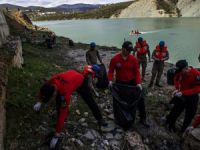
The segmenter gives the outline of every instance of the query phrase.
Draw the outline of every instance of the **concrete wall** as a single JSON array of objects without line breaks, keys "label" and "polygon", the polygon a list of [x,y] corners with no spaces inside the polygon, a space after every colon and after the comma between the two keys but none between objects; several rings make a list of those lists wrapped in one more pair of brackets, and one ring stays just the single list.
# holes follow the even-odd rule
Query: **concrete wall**
[{"label": "concrete wall", "polygon": [[0,10],[0,48],[4,42],[5,44],[6,38],[9,34],[9,28],[7,24],[6,20],[2,12]]}]

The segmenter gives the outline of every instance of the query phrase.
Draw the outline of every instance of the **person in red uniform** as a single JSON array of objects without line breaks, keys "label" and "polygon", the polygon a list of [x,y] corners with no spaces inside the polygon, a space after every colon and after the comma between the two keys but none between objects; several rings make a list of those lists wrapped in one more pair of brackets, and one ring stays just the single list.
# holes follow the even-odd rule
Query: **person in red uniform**
[{"label": "person in red uniform", "polygon": [[135,52],[136,54],[136,55],[139,61],[140,66],[141,64],[142,70],[142,80],[145,81],[144,79],[147,65],[147,59],[146,55],[148,55],[149,61],[150,63],[150,52],[148,43],[147,43],[145,39],[144,41],[142,37],[139,37],[138,40],[135,45],[134,49],[134,53],[133,53],[135,57]]},{"label": "person in red uniform", "polygon": [[94,76],[94,72],[91,67],[85,67],[85,68],[81,74],[80,72],[73,70],[68,70],[68,71],[57,74],[52,77],[41,87],[39,95],[39,101],[34,105],[34,109],[35,111],[39,111],[41,109],[42,103],[46,103],[51,99],[49,98],[54,98],[56,99],[56,103],[58,116],[56,125],[55,129],[56,133],[55,132],[55,137],[52,138],[50,145],[51,148],[54,148],[56,144],[57,143],[61,132],[64,125],[64,122],[68,115],[68,113],[70,101],[71,96],[74,91],[77,91],[89,107],[91,110],[95,118],[100,126],[106,126],[107,124],[103,119],[100,111],[97,105],[92,96],[91,89],[90,85],[92,84],[90,80],[90,76]]},{"label": "person in red uniform", "polygon": [[168,125],[169,130],[174,131],[176,131],[175,124],[176,121],[180,114],[185,110],[185,116],[183,124],[180,132],[184,132],[185,130],[190,124],[197,110],[199,96],[198,98],[198,93],[200,93],[200,72],[192,67],[189,67],[187,61],[185,60],[178,60],[176,64],[176,68],[177,70],[174,77],[174,84],[176,89],[174,92],[174,96],[171,102],[175,105],[174,106],[171,111],[167,118],[166,124]]},{"label": "person in red uniform", "polygon": [[[115,82],[120,84],[136,86],[142,90],[141,80],[139,68],[139,64],[137,59],[132,55],[129,53],[134,50],[133,49],[132,43],[129,41],[125,41],[122,46],[122,48],[121,53],[116,54],[111,60],[109,67],[108,76],[109,83],[109,87],[112,87],[114,72],[116,73],[116,80]],[[140,113],[140,121],[144,126],[149,127],[149,126],[146,122],[146,113],[145,109],[144,98],[141,98],[138,104],[138,108]],[[116,111],[118,110],[114,110],[114,112]]]},{"label": "person in red uniform", "polygon": [[163,86],[159,84],[161,83],[159,83],[164,69],[164,61],[165,61],[169,59],[169,53],[167,49],[167,46],[166,46],[164,41],[160,41],[159,44],[159,46],[158,44],[152,54],[152,58],[154,61],[152,71],[152,76],[150,82],[149,87],[152,87],[154,82],[155,77],[156,77],[156,81],[155,85],[159,87],[161,87]]}]

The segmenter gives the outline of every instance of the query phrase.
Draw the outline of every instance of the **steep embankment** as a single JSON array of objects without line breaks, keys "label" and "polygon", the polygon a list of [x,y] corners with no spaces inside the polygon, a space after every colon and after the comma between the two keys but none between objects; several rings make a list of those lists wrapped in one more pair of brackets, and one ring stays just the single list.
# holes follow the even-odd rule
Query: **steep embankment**
[{"label": "steep embankment", "polygon": [[200,15],[200,1],[198,0],[138,0],[129,6],[129,7],[122,10],[118,17],[119,18],[125,18],[144,17],[176,17],[180,16],[185,17],[199,17]]},{"label": "steep embankment", "polygon": [[[169,11],[166,11],[165,7],[160,7],[163,6],[171,7],[171,2],[163,2],[163,0],[161,5],[161,1],[153,0],[138,0],[132,4],[127,8],[121,11],[121,12],[118,16],[118,18],[126,18],[143,17],[164,17],[177,16],[177,14],[175,10],[174,9]],[[113,16],[112,17],[113,19]]]},{"label": "steep embankment", "polygon": [[177,4],[178,9],[179,9],[182,16],[183,17],[200,17],[200,0],[179,0]]}]

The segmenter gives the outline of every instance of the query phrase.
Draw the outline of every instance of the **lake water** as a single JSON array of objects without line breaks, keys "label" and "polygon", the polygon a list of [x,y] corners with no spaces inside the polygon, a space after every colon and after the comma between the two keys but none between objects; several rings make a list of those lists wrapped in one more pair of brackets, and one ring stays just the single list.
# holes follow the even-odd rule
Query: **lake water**
[{"label": "lake water", "polygon": [[[187,59],[190,65],[200,68],[200,63],[198,62],[198,58],[200,51],[200,18],[141,18],[137,19],[111,19],[89,20],[74,20],[52,21],[44,21],[34,22],[34,24],[47,27],[58,35],[67,37],[71,38],[75,42],[89,43],[94,40],[98,45],[111,46],[115,46],[120,48],[124,40],[124,39],[132,41],[134,44],[138,37],[141,36],[149,43],[151,52],[155,47],[157,43],[161,40],[165,41],[167,46],[170,53],[170,57],[169,62],[173,63],[180,59]],[[129,34],[132,29],[137,29],[144,34],[137,36],[130,36]]]}]

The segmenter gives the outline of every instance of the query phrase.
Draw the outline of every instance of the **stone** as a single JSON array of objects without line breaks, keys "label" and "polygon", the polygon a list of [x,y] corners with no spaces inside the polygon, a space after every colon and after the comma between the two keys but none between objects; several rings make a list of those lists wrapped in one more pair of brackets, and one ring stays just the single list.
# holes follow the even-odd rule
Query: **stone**
[{"label": "stone", "polygon": [[89,113],[88,112],[84,112],[84,116],[87,117],[89,116]]},{"label": "stone", "polygon": [[86,119],[85,118],[81,118],[78,122],[80,123],[84,123]]},{"label": "stone", "polygon": [[89,124],[85,123],[80,124],[84,127],[88,127],[88,125]]},{"label": "stone", "polygon": [[122,139],[122,134],[117,133],[114,137],[114,139],[118,140]]},{"label": "stone", "polygon": [[85,146],[84,145],[81,140],[77,139],[76,140],[75,142],[81,147]]},{"label": "stone", "polygon": [[128,145],[129,148],[130,146],[130,149],[139,150],[145,150],[145,145],[143,144],[141,136],[136,132],[127,132],[125,136],[125,141],[127,141]]},{"label": "stone", "polygon": [[90,131],[86,131],[88,132],[84,134],[83,137],[84,137],[88,140],[94,140],[100,136],[98,132],[94,130],[88,130]]},{"label": "stone", "polygon": [[113,134],[109,133],[108,133],[105,135],[106,139],[111,140],[109,139],[113,139]]},{"label": "stone", "polygon": [[81,114],[79,110],[78,109],[74,112],[78,115],[80,115]]},{"label": "stone", "polygon": [[108,114],[108,118],[114,120],[114,114],[110,114],[109,116]]},{"label": "stone", "polygon": [[109,132],[113,131],[116,127],[117,126],[113,123],[115,122],[110,121],[106,122],[109,124],[105,127],[101,127],[101,131],[104,132]]}]

